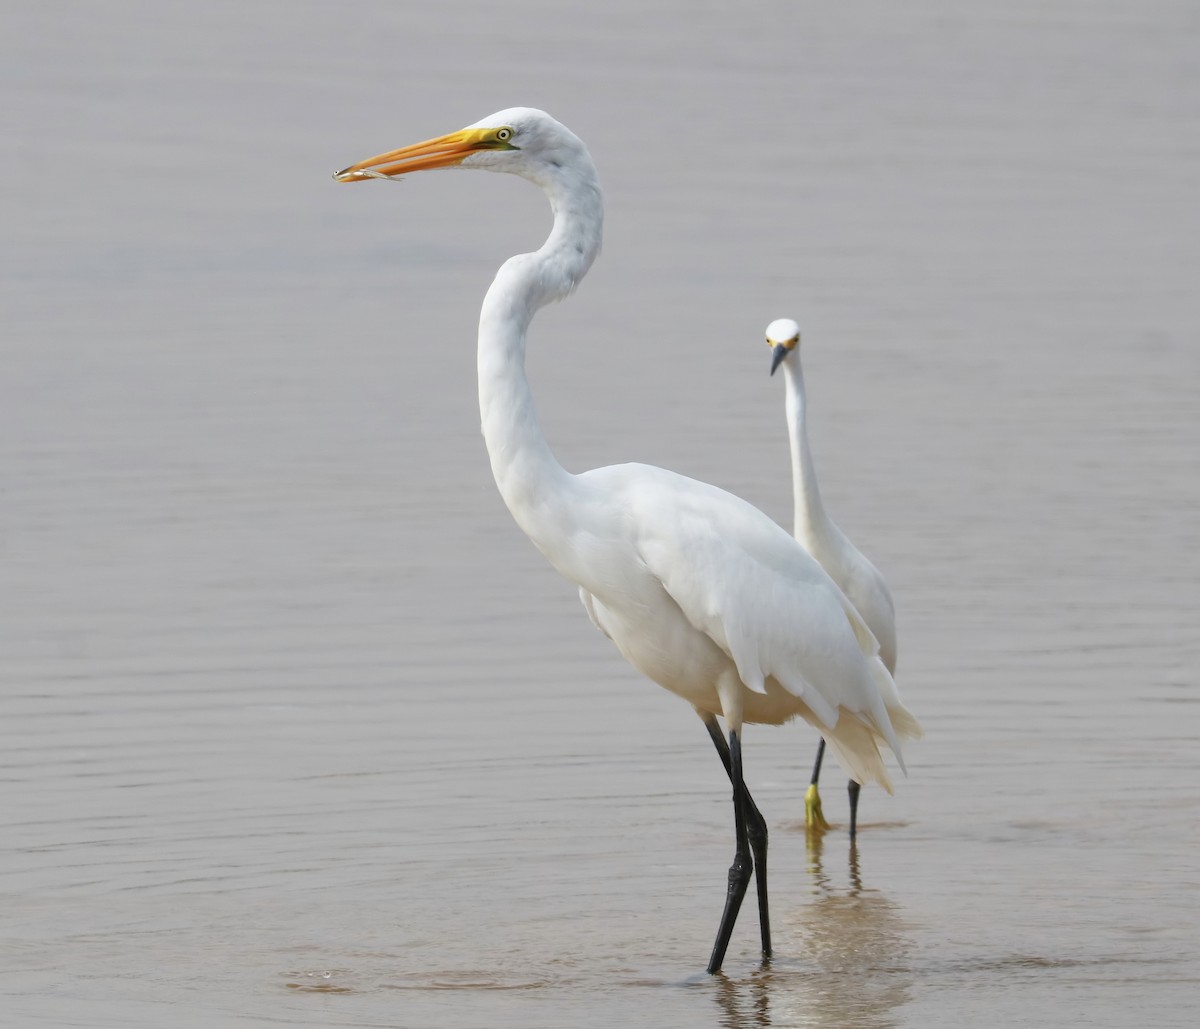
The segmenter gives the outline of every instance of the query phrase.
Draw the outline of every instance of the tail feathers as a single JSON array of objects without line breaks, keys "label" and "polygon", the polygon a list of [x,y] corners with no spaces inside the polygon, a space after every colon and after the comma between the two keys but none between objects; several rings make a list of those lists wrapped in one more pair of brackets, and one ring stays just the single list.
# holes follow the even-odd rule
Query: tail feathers
[{"label": "tail feathers", "polygon": [[901,769],[907,773],[899,738],[918,739],[924,734],[918,721],[901,701],[893,679],[878,659],[871,664],[878,691],[867,711],[857,714],[844,708],[839,708],[837,721],[833,728],[824,730],[825,737],[843,768],[858,783],[878,782],[889,794],[893,792],[891,781],[885,768],[879,746],[882,741],[891,749]]},{"label": "tail feathers", "polygon": [[[882,737],[894,754],[902,770],[906,770],[899,739],[920,739],[924,734],[919,722],[901,701],[894,679],[879,655],[879,644],[865,622],[843,596],[844,609],[856,635],[863,655],[867,658],[877,695],[868,706],[866,717],[872,725],[863,725],[866,730]],[[882,769],[877,745],[873,742],[877,762]],[[866,781],[853,776],[860,783]]]},{"label": "tail feathers", "polygon": [[887,709],[896,733],[901,738],[913,740],[918,740],[924,737],[924,730],[914,715],[903,705],[894,706],[888,705]]},{"label": "tail feathers", "polygon": [[872,662],[872,673],[896,735],[901,738],[917,740],[923,737],[924,732],[919,722],[903,703],[893,678],[879,660]]},{"label": "tail feathers", "polygon": [[855,715],[842,708],[837,724],[831,729],[825,730],[824,735],[838,762],[850,777],[861,784],[876,782],[890,794],[894,792],[891,780],[884,765],[878,744],[879,735]]}]

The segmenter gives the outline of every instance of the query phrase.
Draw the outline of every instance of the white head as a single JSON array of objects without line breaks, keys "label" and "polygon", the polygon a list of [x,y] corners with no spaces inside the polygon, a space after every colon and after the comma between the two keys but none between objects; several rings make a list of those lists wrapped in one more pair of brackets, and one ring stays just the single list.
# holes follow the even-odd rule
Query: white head
[{"label": "white head", "polygon": [[391,179],[420,170],[451,167],[474,168],[520,175],[545,187],[568,184],[567,180],[595,183],[595,170],[585,146],[577,136],[545,112],[531,108],[511,108],[493,114],[461,130],[372,157],[335,173],[334,178],[345,182],[364,181],[375,178]]},{"label": "white head", "polygon": [[772,349],[771,375],[794,352],[798,349],[800,341],[800,329],[798,323],[789,318],[782,318],[772,321],[766,328],[766,342]]}]

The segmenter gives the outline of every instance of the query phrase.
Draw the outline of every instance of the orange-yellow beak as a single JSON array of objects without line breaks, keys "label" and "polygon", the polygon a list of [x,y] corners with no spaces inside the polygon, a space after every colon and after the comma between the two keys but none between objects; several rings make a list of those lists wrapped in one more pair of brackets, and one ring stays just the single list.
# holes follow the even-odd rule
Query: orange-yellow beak
[{"label": "orange-yellow beak", "polygon": [[378,155],[352,165],[334,174],[336,180],[344,182],[366,181],[373,178],[391,178],[414,171],[454,166],[476,151],[491,148],[488,143],[495,130],[481,129],[465,129]]}]

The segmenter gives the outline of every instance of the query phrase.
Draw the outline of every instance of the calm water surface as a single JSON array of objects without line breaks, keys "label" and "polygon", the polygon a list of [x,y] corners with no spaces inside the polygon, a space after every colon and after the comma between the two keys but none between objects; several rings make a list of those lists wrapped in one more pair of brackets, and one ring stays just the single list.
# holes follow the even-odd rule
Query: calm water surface
[{"label": "calm water surface", "polygon": [[[1,42],[6,158],[0,443],[0,1024],[16,1026],[1190,1026],[1200,982],[1197,659],[1200,320],[1197,210],[1200,18],[1185,2],[855,5],[505,4],[262,3],[174,6],[128,0],[10,10]],[[828,507],[888,575],[900,609],[901,688],[928,728],[893,799],[868,790],[857,854],[840,826],[810,846],[799,820],[814,734],[807,726],[749,730],[746,774],[771,825],[776,960],[760,967],[752,912],[741,919],[723,976],[703,976],[732,848],[726,782],[701,726],[683,704],[629,671],[501,507],[477,431],[473,341],[478,300],[502,258],[539,244],[549,222],[537,191],[509,177],[450,174],[348,190],[327,177],[353,159],[455,128],[511,103],[545,106],[588,139],[608,190],[607,249],[578,296],[538,319],[529,358],[547,432],[568,468],[644,459],[729,487],[791,524],[781,384],[767,377],[766,321],[789,314],[803,323],[815,449]],[[826,814],[845,823],[841,774],[826,780]]]}]

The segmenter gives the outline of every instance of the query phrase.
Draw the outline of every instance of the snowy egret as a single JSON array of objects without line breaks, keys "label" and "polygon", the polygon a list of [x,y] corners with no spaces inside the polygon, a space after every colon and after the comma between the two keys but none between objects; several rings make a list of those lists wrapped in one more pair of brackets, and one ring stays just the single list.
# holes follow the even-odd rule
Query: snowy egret
[{"label": "snowy egret", "polygon": [[[800,356],[800,327],[793,319],[783,318],[772,321],[766,328],[766,342],[772,348],[771,375],[782,366],[786,384],[786,412],[791,453],[794,502],[794,536],[835,581],[859,613],[879,643],[879,658],[894,675],[897,653],[894,603],[885,579],[865,555],[860,552],[826,513],[821,498],[806,429],[806,392]],[[806,824],[815,829],[827,828],[821,809],[818,782],[825,746],[824,736],[820,742],[806,799]],[[859,782],[852,778],[849,783],[851,840],[856,837]]]},{"label": "snowy egret", "polygon": [[[542,111],[516,107],[499,112],[462,130],[361,161],[335,174],[339,182],[392,177],[425,169],[459,167],[512,173],[534,182],[546,193],[554,218],[549,236],[537,252],[513,256],[501,266],[483,301],[478,334],[478,385],[483,434],[497,486],[514,519],[556,569],[577,585],[590,618],[637,670],[691,703],[706,725],[732,781],[736,849],[708,971],[719,970],[752,872],[757,876],[762,951],[770,955],[766,871],[767,827],[744,784],[741,736],[744,723],[781,724],[798,715],[818,727],[854,778],[892,788],[878,746],[885,742],[903,767],[899,737],[915,735],[917,722],[899,702],[873,636],[852,605],[814,559],[771,519],[739,498],[712,486],[649,465],[623,464],[572,474],[559,465],[541,432],[524,366],[526,331],[540,307],[565,297],[580,283],[600,248],[604,206],[594,163],[580,138]],[[728,744],[717,726],[717,715],[727,722]]]}]

